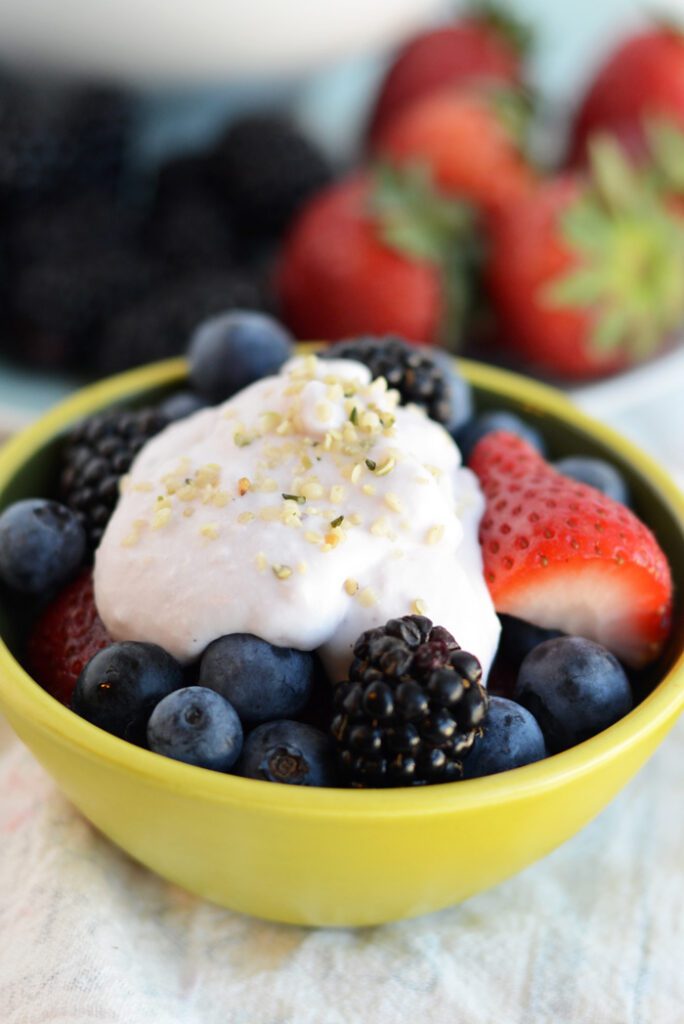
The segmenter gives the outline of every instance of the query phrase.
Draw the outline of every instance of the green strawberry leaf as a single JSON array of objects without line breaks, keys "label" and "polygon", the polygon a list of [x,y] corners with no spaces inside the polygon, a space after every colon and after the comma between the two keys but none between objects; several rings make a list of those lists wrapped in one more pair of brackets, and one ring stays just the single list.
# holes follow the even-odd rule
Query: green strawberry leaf
[{"label": "green strawberry leaf", "polygon": [[626,310],[614,308],[608,310],[602,315],[597,318],[592,338],[593,346],[596,352],[608,355],[622,344],[622,340],[628,333],[630,329],[629,316]]},{"label": "green strawberry leaf", "polygon": [[538,104],[537,96],[529,86],[514,86],[494,81],[489,81],[479,86],[479,91],[494,112],[498,121],[508,136],[526,155],[528,136]]},{"label": "green strawberry leaf", "polygon": [[[539,300],[554,308],[579,310],[587,314],[593,352],[603,356],[622,351],[633,361],[643,360],[662,344],[667,335],[684,325],[684,220],[668,207],[668,197],[655,188],[651,168],[636,169],[631,166],[615,140],[599,137],[593,142],[591,178],[583,193],[562,215],[560,225],[562,240],[574,256],[575,267],[547,284],[540,293]],[[666,139],[671,153],[680,145],[675,146],[668,130]],[[661,145],[666,134],[659,128]]]},{"label": "green strawberry leaf", "polygon": [[650,156],[653,161],[657,184],[662,188],[673,190],[677,192],[684,192],[684,134],[677,124],[666,118],[647,118],[644,122],[644,130],[646,135]]},{"label": "green strawberry leaf", "polygon": [[601,299],[604,286],[600,276],[591,268],[587,267],[570,272],[561,278],[551,282],[543,291],[543,295],[548,304],[558,307],[564,306],[589,308]]},{"label": "green strawberry leaf", "polygon": [[606,208],[618,214],[622,211],[629,211],[641,200],[644,189],[644,185],[637,172],[627,159],[621,146],[613,136],[601,133],[591,137],[589,144],[589,155],[593,184]]},{"label": "green strawberry leaf", "polygon": [[442,341],[455,351],[469,307],[475,263],[479,257],[475,215],[471,205],[443,195],[433,184],[430,169],[420,162],[399,167],[384,163],[374,166],[369,212],[376,226],[378,236],[386,245],[410,259],[427,261],[436,266],[441,273],[444,314],[441,332]]},{"label": "green strawberry leaf", "polygon": [[535,32],[531,25],[515,15],[494,0],[475,0],[466,6],[465,16],[473,20],[483,23],[510,44],[521,57],[529,57],[534,50],[535,38]]}]

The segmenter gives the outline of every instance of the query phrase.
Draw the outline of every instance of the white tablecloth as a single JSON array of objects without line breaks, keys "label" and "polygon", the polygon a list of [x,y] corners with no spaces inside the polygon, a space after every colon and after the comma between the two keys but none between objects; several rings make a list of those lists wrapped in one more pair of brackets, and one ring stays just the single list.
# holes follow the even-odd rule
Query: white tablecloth
[{"label": "white tablecloth", "polygon": [[104,840],[72,809],[26,750],[12,740],[0,759],[0,1021],[5,1024],[427,1024],[682,1024],[684,1017],[684,719],[648,765],[597,820],[552,855],[510,881],[455,908],[414,921],[363,930],[313,930],[265,923],[206,904],[157,879]]}]

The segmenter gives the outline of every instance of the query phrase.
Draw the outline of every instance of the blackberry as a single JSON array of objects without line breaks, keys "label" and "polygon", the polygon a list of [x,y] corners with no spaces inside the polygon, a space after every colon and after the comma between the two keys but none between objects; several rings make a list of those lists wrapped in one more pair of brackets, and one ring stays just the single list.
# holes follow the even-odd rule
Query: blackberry
[{"label": "blackberry", "polygon": [[67,186],[71,189],[96,186],[116,192],[121,184],[126,166],[130,139],[132,134],[134,109],[132,99],[124,92],[108,86],[89,86],[72,89],[68,97],[68,130],[73,139],[74,157],[69,172]]},{"label": "blackberry", "polygon": [[138,219],[135,212],[99,189],[82,190],[78,195],[40,203],[29,209],[21,210],[7,221],[7,248],[13,266],[21,268],[24,264],[50,258],[57,262],[68,261],[76,257],[98,258],[113,248],[134,248],[137,239]]},{"label": "blackberry", "polygon": [[232,308],[263,309],[266,304],[260,284],[257,280],[241,272],[214,269],[209,272],[183,275],[154,290],[143,299],[112,320],[102,335],[96,354],[96,368],[101,373],[111,373],[144,363],[177,355],[185,351],[192,329],[205,318]]},{"label": "blackberry", "polygon": [[157,171],[153,192],[153,205],[155,210],[164,209],[172,206],[185,197],[213,190],[210,162],[203,152],[194,152],[171,157],[163,162]]},{"label": "blackberry", "polygon": [[100,326],[126,305],[136,301],[153,283],[156,270],[136,245],[137,218],[134,212],[118,203],[107,192],[91,189],[67,200],[44,202],[31,209],[18,212],[10,221],[7,238],[9,285],[8,290],[8,316],[10,328],[5,334],[5,350],[34,365],[50,369],[69,367],[83,368],[91,363],[90,352]]},{"label": "blackberry", "polygon": [[461,421],[464,412],[470,414],[470,396],[469,387],[447,360],[395,336],[377,337],[364,336],[356,338],[345,339],[330,346],[320,354],[322,358],[341,358],[354,359],[368,366],[374,378],[382,376],[386,379],[390,387],[399,390],[403,404],[412,403],[422,407],[432,419],[451,429]]},{"label": "blackberry", "polygon": [[68,132],[66,110],[55,94],[12,78],[3,78],[0,82],[0,202],[12,208],[18,203],[24,204],[55,191],[61,183],[74,158],[73,140]]},{"label": "blackberry", "polygon": [[114,189],[119,183],[131,121],[128,101],[121,93],[102,88],[66,86],[53,82],[30,83],[14,77],[0,81],[0,199],[11,207],[31,205],[44,198],[76,192],[83,187],[99,184]]},{"label": "blackberry", "polygon": [[251,233],[279,236],[301,205],[331,179],[331,170],[326,159],[312,143],[285,117],[271,113],[245,117],[234,123],[216,144],[212,157],[213,172],[216,182],[230,204],[240,225]]},{"label": "blackberry", "polygon": [[231,265],[234,248],[234,239],[230,216],[226,205],[215,192],[208,177],[206,160],[201,156],[177,157],[163,165],[158,174],[152,207],[145,229],[145,240],[155,256],[161,260],[167,272],[201,269],[207,266]]},{"label": "blackberry", "polygon": [[90,547],[94,550],[99,543],[119,496],[119,479],[128,471],[135,456],[145,443],[168,423],[167,419],[156,408],[146,408],[139,410],[111,410],[92,416],[76,426],[66,438],[61,455],[61,469],[59,483],[60,500],[75,511],[85,529]]},{"label": "blackberry", "polygon": [[335,685],[333,697],[335,714],[331,726],[343,775],[353,787],[390,787],[454,781],[463,777],[462,757],[468,752],[484,720],[488,704],[487,694],[480,682],[482,671],[477,658],[461,649],[449,632],[422,616],[414,615],[389,620],[385,625],[363,633],[356,642],[348,680]]},{"label": "blackberry", "polygon": [[109,248],[97,254],[82,253],[60,260],[48,255],[37,261],[24,263],[14,275],[10,299],[10,353],[29,361],[32,365],[48,369],[83,368],[93,364],[93,342],[98,328],[127,304],[141,295],[152,279],[152,270],[134,251],[122,248]]}]

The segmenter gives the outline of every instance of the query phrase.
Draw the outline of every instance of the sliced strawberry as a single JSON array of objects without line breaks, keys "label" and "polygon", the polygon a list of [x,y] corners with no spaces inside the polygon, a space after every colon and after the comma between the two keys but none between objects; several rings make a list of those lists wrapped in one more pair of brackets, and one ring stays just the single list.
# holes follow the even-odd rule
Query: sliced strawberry
[{"label": "sliced strawberry", "polygon": [[475,446],[469,464],[479,478],[488,502],[480,529],[485,575],[496,609],[545,628],[552,628],[598,641],[631,667],[641,667],[657,657],[669,632],[672,598],[672,581],[668,563],[653,534],[631,511],[594,489],[558,474],[526,441],[501,430],[486,436]]},{"label": "sliced strawberry", "polygon": [[87,570],[66,587],[45,611],[35,625],[29,639],[27,651],[27,667],[38,683],[53,696],[64,704],[69,704],[77,678],[85,665],[98,651],[110,645],[112,640],[98,614],[95,604],[91,571]]}]

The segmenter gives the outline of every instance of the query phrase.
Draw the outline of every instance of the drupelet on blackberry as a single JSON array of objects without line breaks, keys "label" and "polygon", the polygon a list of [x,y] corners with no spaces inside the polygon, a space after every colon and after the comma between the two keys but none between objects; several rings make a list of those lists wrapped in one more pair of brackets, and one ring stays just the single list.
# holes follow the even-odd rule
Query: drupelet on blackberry
[{"label": "drupelet on blackberry", "polygon": [[104,249],[101,253],[90,255],[83,253],[61,261],[48,255],[37,261],[25,263],[14,273],[9,301],[11,329],[8,333],[7,353],[29,360],[31,365],[47,369],[69,368],[81,371],[90,367],[96,359],[97,331],[123,308],[142,294],[154,278],[152,268],[133,250],[118,248]]},{"label": "drupelet on blackberry", "polygon": [[70,169],[68,185],[72,189],[97,187],[116,192],[122,184],[129,157],[129,149],[134,123],[134,103],[130,95],[123,91],[110,86],[87,85],[73,88],[68,98],[69,114],[69,132],[75,139],[73,164]]},{"label": "drupelet on blackberry", "polygon": [[137,214],[100,189],[89,189],[65,199],[47,201],[14,213],[6,229],[9,328],[3,336],[3,350],[31,363],[49,369],[71,367],[81,370],[92,365],[91,354],[101,325],[142,296],[154,283],[157,270],[136,245]]},{"label": "drupelet on blackberry", "polygon": [[16,266],[47,259],[62,262],[83,255],[93,257],[116,247],[136,247],[139,219],[137,210],[116,199],[101,189],[81,189],[78,194],[44,201],[28,209],[21,209],[8,219],[4,232],[11,261]]},{"label": "drupelet on blackberry", "polygon": [[61,469],[59,483],[59,496],[61,501],[76,512],[85,528],[90,547],[94,550],[98,545],[118,499],[120,478],[128,471],[137,453],[148,440],[167,425],[168,419],[157,408],[145,408],[140,410],[111,410],[92,416],[76,426],[65,439],[61,454]]},{"label": "drupelet on blackberry", "polygon": [[234,123],[218,141],[213,151],[212,164],[215,181],[230,204],[240,225],[252,233],[279,235],[288,224],[300,206],[331,179],[331,168],[322,153],[288,118],[275,114],[260,114],[245,117]]},{"label": "drupelet on blackberry", "polygon": [[264,309],[267,305],[263,288],[259,279],[239,271],[211,269],[205,272],[197,272],[173,278],[157,288],[112,320],[102,335],[96,353],[96,368],[103,375],[145,363],[179,355],[186,349],[192,329],[205,318],[233,308]]},{"label": "drupelet on blackberry", "polygon": [[154,256],[160,260],[167,272],[181,272],[232,263],[235,243],[233,228],[226,203],[220,198],[208,172],[208,160],[202,155],[191,154],[173,158],[162,165],[154,183],[151,209],[144,228],[144,239]]},{"label": "drupelet on blackberry", "polygon": [[396,336],[377,337],[363,336],[336,342],[320,353],[322,358],[344,358],[357,360],[369,368],[374,378],[381,376],[387,380],[389,386],[399,391],[403,405],[413,403],[424,408],[430,417],[452,431],[472,414],[472,402],[469,385],[457,374],[446,353],[427,350]]},{"label": "drupelet on blackberry", "polygon": [[68,131],[68,118],[62,104],[45,90],[36,88],[3,74],[0,80],[0,204],[12,208],[18,203],[32,202],[56,189],[62,182],[66,172],[73,162],[74,155],[73,140]]},{"label": "drupelet on blackberry", "polygon": [[462,758],[467,754],[486,716],[488,697],[480,681],[482,672],[478,659],[460,648],[450,633],[423,616],[409,615],[363,633],[356,642],[348,680],[335,685],[333,697],[335,714],[330,728],[336,743],[341,770],[348,783],[356,787],[391,787],[454,781],[462,777]]},{"label": "drupelet on blackberry", "polygon": [[0,81],[0,202],[13,209],[18,205],[29,206],[47,197],[77,193],[80,189],[95,186],[116,189],[120,183],[131,125],[131,106],[126,96],[112,89],[67,85],[61,82],[31,81],[5,75]]}]

